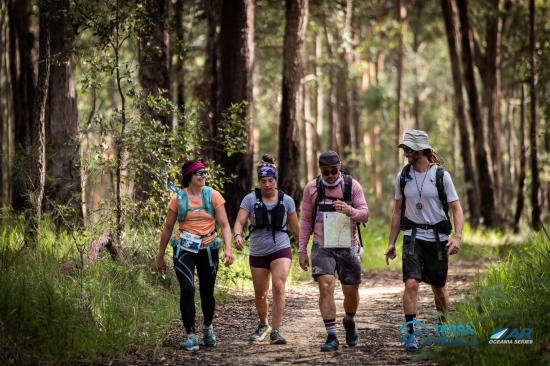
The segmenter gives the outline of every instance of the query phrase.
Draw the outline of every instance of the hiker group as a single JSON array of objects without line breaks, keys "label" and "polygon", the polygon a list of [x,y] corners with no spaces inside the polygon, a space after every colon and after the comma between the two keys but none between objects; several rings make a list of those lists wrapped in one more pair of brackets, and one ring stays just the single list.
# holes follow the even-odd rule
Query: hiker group
[{"label": "hiker group", "polygon": [[[232,243],[240,252],[249,238],[249,261],[259,321],[249,338],[251,342],[261,341],[268,336],[272,344],[287,344],[280,331],[285,305],[285,286],[292,262],[289,233],[299,242],[299,265],[305,271],[310,269],[319,289],[319,308],[327,334],[326,342],[320,346],[320,351],[334,351],[340,347],[336,329],[337,311],[334,298],[336,280],[340,280],[343,296],[345,341],[348,346],[356,346],[359,340],[354,318],[360,302],[361,266],[363,251],[359,227],[369,221],[369,210],[360,183],[342,170],[342,163],[337,153],[329,150],[322,153],[317,160],[321,175],[306,184],[304,188],[300,223],[293,199],[277,188],[277,168],[271,155],[263,155],[256,169],[259,186],[242,200],[234,226],[231,230],[224,206],[225,200],[220,193],[206,185],[207,171],[201,161],[188,161],[182,168],[182,190],[171,187],[174,192],[161,236],[156,266],[162,275],[166,273],[165,251],[169,242],[173,247],[175,271],[181,288],[180,307],[187,338],[178,346],[186,350],[198,350],[199,346],[195,324],[195,268],[198,276],[203,320],[201,327],[204,346],[214,346],[217,342],[212,324],[215,310],[214,288],[222,244],[216,225],[220,226],[224,247],[221,258],[226,267],[233,263]],[[428,136],[424,131],[409,130],[399,145],[408,163],[397,175],[395,183],[395,202],[386,254],[386,264],[397,256],[395,244],[400,230],[404,231],[402,265],[404,284],[403,307],[408,334],[404,347],[409,350],[419,347],[414,327],[417,312],[419,282],[425,282],[431,286],[440,321],[444,322],[449,304],[449,297],[446,287],[449,255],[458,254],[463,226],[463,214],[451,176],[441,167],[442,159],[430,146]],[[271,325],[268,319],[269,308],[268,297],[270,281],[273,295]],[[243,238],[243,231],[249,221],[248,237]],[[172,232],[177,220],[179,226],[174,238]],[[313,234],[313,243],[308,253],[308,244]],[[452,224],[449,216],[449,207],[453,215]],[[455,235],[448,237],[454,228]]]}]

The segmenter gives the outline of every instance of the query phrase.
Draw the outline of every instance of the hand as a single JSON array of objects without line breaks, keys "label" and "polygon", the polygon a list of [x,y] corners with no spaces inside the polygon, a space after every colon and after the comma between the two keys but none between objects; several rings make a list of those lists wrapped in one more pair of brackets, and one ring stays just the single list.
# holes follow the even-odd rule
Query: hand
[{"label": "hand", "polygon": [[223,260],[225,266],[228,267],[233,263],[233,258],[232,249],[230,248],[225,250],[222,256],[222,260]]},{"label": "hand", "polygon": [[166,271],[166,263],[164,257],[164,256],[160,257],[157,257],[157,268],[161,275],[165,275]]},{"label": "hand", "polygon": [[460,248],[460,239],[454,237],[445,245],[449,247],[448,253],[449,255],[453,255],[457,254]]},{"label": "hand", "polygon": [[396,252],[395,245],[388,245],[388,247],[385,253],[386,260],[386,264],[389,265],[389,260],[391,260],[395,259],[397,255]]},{"label": "hand", "polygon": [[333,203],[334,209],[335,207],[336,212],[342,213],[349,216],[350,208],[346,203],[339,200],[335,200]]},{"label": "hand", "polygon": [[309,257],[306,255],[300,255],[299,258],[299,263],[301,268],[305,271],[307,271],[309,266]]},{"label": "hand", "polygon": [[237,250],[241,251],[243,248],[243,239],[241,235],[239,235],[235,237],[235,246]]}]

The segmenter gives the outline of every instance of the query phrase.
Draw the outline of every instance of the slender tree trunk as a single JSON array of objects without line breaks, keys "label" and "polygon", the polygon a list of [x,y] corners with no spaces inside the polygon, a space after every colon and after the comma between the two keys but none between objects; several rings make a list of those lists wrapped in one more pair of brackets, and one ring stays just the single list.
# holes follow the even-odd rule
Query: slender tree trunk
[{"label": "slender tree trunk", "polygon": [[518,182],[518,187],[516,203],[516,210],[513,225],[514,232],[519,234],[522,219],[525,199],[526,189],[525,181],[526,177],[526,150],[527,142],[525,136],[525,86],[522,82],[521,87],[520,123],[519,134],[520,135],[519,144],[520,148],[519,155],[519,170],[517,182]]},{"label": "slender tree trunk", "polygon": [[480,193],[480,211],[486,226],[493,227],[498,225],[495,207],[494,183],[491,171],[491,166],[486,144],[475,76],[474,67],[474,57],[471,45],[472,41],[470,31],[467,0],[457,2],[461,27],[462,43],[462,56],[464,71],[464,76],[466,88],[470,104],[470,117],[474,134],[474,146]]},{"label": "slender tree trunk", "polygon": [[44,195],[44,191],[46,172],[45,145],[45,111],[48,92],[50,73],[50,20],[46,18],[51,9],[46,8],[46,0],[39,0],[39,17],[40,21],[39,40],[39,66],[38,81],[36,89],[36,94],[33,106],[33,119],[32,130],[33,136],[31,148],[31,160],[30,169],[28,173],[31,180],[31,209],[27,218],[29,223],[29,228],[28,245],[35,245],[40,235],[40,224],[42,209],[42,202]]},{"label": "slender tree trunk", "polygon": [[[219,37],[219,102],[216,120],[221,121],[221,113],[233,103],[248,101],[248,108],[245,117],[252,117],[253,105],[252,87],[254,60],[254,0],[224,0],[221,4],[221,19]],[[253,170],[253,154],[254,150],[253,141],[254,120],[250,119],[247,130],[247,146],[245,154],[221,155],[219,161],[226,171],[234,173],[237,177],[234,182],[225,186],[225,195],[233,199],[225,205],[230,223],[232,226],[239,210],[239,203],[251,190],[251,178]]]},{"label": "slender tree trunk", "polygon": [[[299,91],[302,72],[302,49],[304,41],[308,15],[308,0],[286,0],[286,21],[283,48],[283,64],[282,101],[279,130],[279,167],[282,172],[301,171],[296,165],[300,163],[300,144],[297,132],[299,113]],[[278,182],[279,187],[292,197],[298,208],[302,199],[302,191],[299,174],[280,174]]]},{"label": "slender tree trunk", "polygon": [[220,9],[221,5],[218,0],[205,0],[204,5],[207,23],[206,57],[203,81],[198,89],[196,89],[195,94],[199,94],[198,99],[205,102],[206,106],[201,119],[205,121],[203,129],[204,133],[211,138],[207,144],[209,148],[208,155],[215,160],[220,160],[216,148],[216,143],[212,137],[217,136],[218,126],[219,84],[218,67],[218,63],[220,59],[219,52],[220,50],[218,46],[219,40],[220,16]]},{"label": "slender tree trunk", "polygon": [[460,143],[461,147],[460,151],[464,167],[464,177],[467,187],[467,197],[470,216],[470,225],[475,228],[479,225],[480,219],[480,214],[479,201],[471,152],[472,152],[465,112],[465,105],[462,92],[462,85],[458,49],[458,44],[456,37],[458,36],[457,27],[454,21],[455,17],[454,11],[452,5],[453,0],[441,0],[442,11],[445,24],[449,50],[454,92],[454,102],[455,114],[458,122],[460,135]]},{"label": "slender tree trunk", "polygon": [[[330,150],[339,151],[339,125],[337,103],[334,89],[335,89],[334,65],[329,66],[329,73],[328,77],[329,81],[329,86],[327,99],[328,115],[328,131],[329,137],[328,141]],[[324,28],[327,52],[329,59],[333,60],[335,56],[333,52],[333,41],[332,34],[328,32],[328,28],[326,24],[326,15],[325,17]]]},{"label": "slender tree trunk", "polygon": [[[403,68],[403,54],[404,50],[403,43],[404,34],[407,28],[406,23],[407,11],[404,2],[406,0],[396,0],[396,17],[397,21],[400,26],[400,29],[397,36],[397,56],[396,67],[397,71],[396,94],[396,115],[395,117],[396,145],[400,143],[402,136],[402,90]],[[399,161],[400,157],[399,149],[396,149],[397,161]]]},{"label": "slender tree trunk", "polygon": [[316,129],[317,143],[315,147],[315,152],[313,160],[312,171],[317,171],[317,158],[322,152],[322,148],[320,144],[320,137],[323,133],[324,105],[325,105],[324,96],[323,75],[321,66],[322,60],[322,43],[321,38],[318,34],[315,39],[315,49],[316,71]]},{"label": "slender tree trunk", "polygon": [[183,48],[184,42],[184,36],[183,17],[184,11],[183,0],[179,0],[172,3],[174,14],[173,21],[174,31],[176,37],[171,39],[173,45],[171,48],[177,57],[174,67],[174,71],[176,82],[176,102],[180,110],[183,111],[185,107],[185,97],[184,93],[185,83],[184,67],[186,54]]},{"label": "slender tree trunk", "polygon": [[[8,156],[5,141],[4,99],[4,78],[3,76],[4,62],[6,50],[5,29],[6,21],[6,0],[1,0],[0,5],[0,208],[4,207],[8,202],[6,200],[5,179],[4,175],[5,167],[7,167],[7,161],[6,156]],[[9,134],[9,130],[6,132]]]},{"label": "slender tree trunk", "polygon": [[[19,154],[23,154],[23,150],[31,145],[32,116],[36,82],[36,57],[34,45],[35,41],[32,18],[32,0],[9,0],[8,5],[9,29],[10,76],[12,88],[14,125],[14,144]],[[18,211],[24,207],[26,200],[25,196],[27,188],[24,183],[12,186],[13,190],[11,194],[12,198],[11,206]],[[26,182],[28,178],[20,176],[18,180],[19,182]]]},{"label": "slender tree trunk", "polygon": [[73,207],[78,207],[78,199],[76,203],[73,196],[80,191],[80,147],[78,125],[78,105],[77,94],[74,81],[73,66],[71,62],[71,49],[72,45],[69,26],[70,20],[66,18],[70,13],[69,8],[69,0],[62,0],[59,4],[60,8],[55,25],[51,30],[51,45],[53,58],[50,73],[47,115],[47,137],[50,151],[54,154],[52,174],[54,179],[54,184],[52,192],[52,198],[61,204],[68,204],[73,200]]},{"label": "slender tree trunk", "polygon": [[340,135],[340,139],[339,143],[341,155],[343,158],[347,169],[349,173],[354,164],[348,157],[355,152],[354,150],[352,133],[353,125],[353,116],[351,96],[351,85],[349,81],[349,72],[352,62],[351,43],[350,45],[351,33],[351,23],[353,12],[353,4],[352,0],[346,0],[346,9],[342,39],[339,41],[340,47],[344,51],[340,54],[339,61],[339,66],[337,70],[337,91],[336,89],[337,105],[340,124],[339,129]]},{"label": "slender tree trunk", "polygon": [[539,131],[537,113],[538,104],[536,90],[537,79],[538,75],[537,71],[536,54],[537,50],[536,43],[536,15],[535,0],[529,0],[529,7],[530,35],[530,56],[531,72],[529,80],[530,85],[531,107],[530,105],[531,122],[529,131],[531,152],[530,159],[532,181],[531,186],[532,221],[531,223],[533,228],[540,230],[542,212],[540,203],[541,201],[541,189],[539,159]]},{"label": "slender tree trunk", "polygon": [[304,123],[303,134],[303,141],[305,142],[304,157],[305,168],[304,170],[307,181],[314,179],[317,170],[314,167],[315,157],[314,140],[315,136],[314,129],[314,122],[312,119],[311,108],[311,92],[310,81],[305,81],[303,84],[303,119]]},{"label": "slender tree trunk", "polygon": [[[147,8],[150,21],[145,29],[142,30],[141,41],[141,52],[139,52],[139,57],[140,66],[139,73],[140,83],[146,95],[151,94],[158,97],[162,90],[164,98],[171,100],[170,79],[171,58],[170,53],[170,38],[167,26],[169,21],[170,7],[169,0],[146,0],[145,5]],[[136,201],[145,202],[150,191],[153,178],[147,169],[142,169],[139,176],[139,180],[134,183]],[[173,129],[173,115],[165,115],[159,114],[152,110],[148,111],[153,119],[159,120],[163,125]]]}]

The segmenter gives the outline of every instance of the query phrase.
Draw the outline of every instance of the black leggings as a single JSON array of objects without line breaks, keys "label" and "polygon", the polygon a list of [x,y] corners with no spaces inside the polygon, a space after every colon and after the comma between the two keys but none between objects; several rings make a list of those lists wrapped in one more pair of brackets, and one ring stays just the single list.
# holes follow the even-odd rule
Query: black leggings
[{"label": "black leggings", "polygon": [[199,289],[204,320],[204,325],[210,325],[213,319],[215,308],[214,288],[218,268],[219,260],[218,250],[211,250],[213,267],[210,266],[207,250],[199,250],[199,253],[192,253],[181,249],[179,259],[174,259],[176,274],[181,287],[180,304],[180,309],[185,329],[187,333],[195,333],[195,317],[196,313],[194,299],[195,288],[194,277],[195,267],[196,267],[198,278],[200,285]]}]

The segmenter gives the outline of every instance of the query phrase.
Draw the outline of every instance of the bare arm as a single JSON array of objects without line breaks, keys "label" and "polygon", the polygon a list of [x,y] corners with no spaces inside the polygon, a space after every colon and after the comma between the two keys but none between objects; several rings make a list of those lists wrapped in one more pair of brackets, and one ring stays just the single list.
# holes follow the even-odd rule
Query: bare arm
[{"label": "bare arm", "polygon": [[232,245],[231,231],[226,212],[225,207],[223,204],[218,207],[215,210],[216,219],[222,230],[222,235],[225,246],[225,250],[222,256],[223,261],[226,267],[230,266],[233,262]]},{"label": "bare arm", "polygon": [[401,214],[402,200],[395,200],[394,210],[393,210],[391,222],[391,228],[389,240],[387,249],[385,253],[387,266],[389,264],[389,259],[393,260],[397,256],[395,248],[395,244],[400,230],[400,222]]},{"label": "bare arm", "polygon": [[162,275],[164,275],[166,271],[166,263],[164,257],[165,251],[170,238],[172,234],[173,229],[177,219],[177,213],[170,209],[169,209],[163,229],[161,235],[159,248],[157,256],[157,268]]},{"label": "bare arm", "polygon": [[449,247],[448,254],[452,255],[457,254],[460,247],[460,243],[462,235],[462,231],[464,226],[464,220],[463,213],[459,200],[448,203],[451,209],[453,214],[453,220],[455,229],[455,233],[453,237],[448,241],[447,246]]},{"label": "bare arm", "polygon": [[241,234],[241,235],[235,236],[234,241],[235,239],[235,245],[237,250],[242,250],[243,246],[244,238],[242,237],[242,231],[248,219],[249,213],[249,212],[242,208],[240,208],[234,225],[233,232],[236,234]]},{"label": "bare arm", "polygon": [[296,241],[300,240],[299,239],[300,227],[296,211],[294,211],[294,212],[288,215],[287,216],[287,222],[290,227],[291,232]]}]

